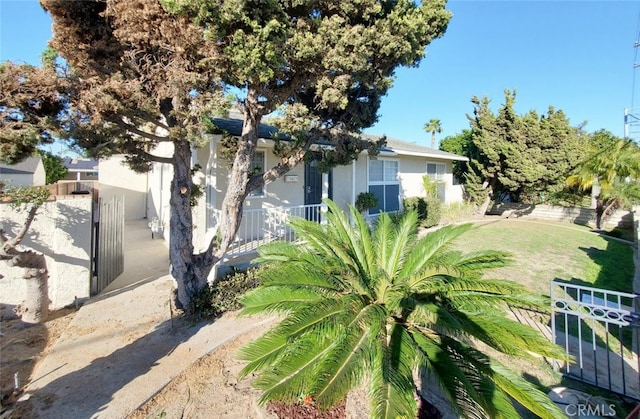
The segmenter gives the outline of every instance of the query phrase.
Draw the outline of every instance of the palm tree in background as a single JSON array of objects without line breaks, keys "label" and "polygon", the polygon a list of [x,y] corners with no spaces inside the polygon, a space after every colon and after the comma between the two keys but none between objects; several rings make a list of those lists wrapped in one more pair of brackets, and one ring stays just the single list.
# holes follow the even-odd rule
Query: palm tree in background
[{"label": "palm tree in background", "polygon": [[591,190],[595,199],[596,221],[596,228],[600,230],[603,217],[622,206],[640,202],[640,148],[633,141],[616,138],[609,133],[600,131],[594,134],[593,149],[590,157],[578,167],[574,173],[567,178],[567,185],[584,190]]},{"label": "palm tree in background", "polygon": [[431,149],[435,149],[436,140],[435,138],[435,134],[437,133],[441,133],[442,131],[441,121],[438,119],[431,119],[429,122],[424,125],[424,130],[427,132],[431,132],[432,135],[431,140]]},{"label": "palm tree in background", "polygon": [[502,353],[527,358],[534,353],[553,358],[564,358],[564,352],[533,329],[505,317],[508,306],[548,310],[548,301],[527,291],[519,285],[508,281],[481,279],[485,269],[504,266],[510,260],[504,252],[488,251],[465,254],[449,249],[448,244],[470,229],[470,225],[447,226],[418,239],[417,214],[409,212],[396,221],[383,212],[372,229],[355,207],[350,209],[352,223],[334,202],[327,201],[326,225],[295,218],[291,224],[300,243],[275,242],[261,247],[259,261],[268,265],[261,278],[262,285],[242,297],[243,314],[276,313],[282,316],[280,323],[241,350],[240,357],[248,363],[240,375],[257,374],[253,385],[264,391],[261,402],[278,399],[292,404],[301,399],[312,400],[321,408],[327,408],[344,399],[350,389],[366,384],[372,418],[416,417],[418,410],[414,377],[419,373],[427,373],[442,388],[455,410],[464,416],[519,417],[511,402],[510,397],[544,419],[562,417],[562,413],[542,392],[495,360],[474,347],[472,341],[477,340]]}]

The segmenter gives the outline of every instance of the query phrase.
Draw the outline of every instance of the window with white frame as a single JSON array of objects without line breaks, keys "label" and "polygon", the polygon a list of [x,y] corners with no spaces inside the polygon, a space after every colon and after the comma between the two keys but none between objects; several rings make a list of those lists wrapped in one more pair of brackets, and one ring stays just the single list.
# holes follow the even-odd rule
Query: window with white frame
[{"label": "window with white frame", "polygon": [[[249,173],[251,175],[264,172],[265,170],[265,151],[256,151],[250,164]],[[264,184],[262,187],[255,190],[249,193],[249,197],[265,197],[265,189]]]},{"label": "window with white frame", "polygon": [[437,163],[427,163],[427,174],[432,181],[444,181],[445,174],[446,168],[445,164]]},{"label": "window with white frame", "polygon": [[378,206],[369,210],[369,214],[377,214],[382,211],[387,212],[394,212],[400,210],[400,195],[399,164],[397,160],[385,159],[378,158],[369,160],[368,188],[370,192],[376,196],[378,200]]}]

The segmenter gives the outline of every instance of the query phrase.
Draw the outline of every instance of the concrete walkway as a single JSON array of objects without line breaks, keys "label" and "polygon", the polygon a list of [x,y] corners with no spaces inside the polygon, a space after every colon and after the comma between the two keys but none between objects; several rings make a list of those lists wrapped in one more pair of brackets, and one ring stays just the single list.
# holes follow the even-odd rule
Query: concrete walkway
[{"label": "concrete walkway", "polygon": [[150,398],[197,360],[226,342],[269,320],[226,316],[212,323],[203,322],[191,325],[180,319],[173,319],[170,308],[173,280],[168,274],[168,251],[162,239],[153,240],[145,221],[127,223],[125,234],[125,271],[100,295],[91,299],[79,310],[67,329],[35,370],[32,381],[27,385],[22,400],[29,400],[33,408],[29,416],[36,418],[123,418]]}]

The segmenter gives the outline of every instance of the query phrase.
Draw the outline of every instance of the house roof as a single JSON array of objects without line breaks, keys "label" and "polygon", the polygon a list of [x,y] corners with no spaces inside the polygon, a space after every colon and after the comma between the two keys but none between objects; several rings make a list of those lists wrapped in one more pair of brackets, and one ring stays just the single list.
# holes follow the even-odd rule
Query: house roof
[{"label": "house roof", "polygon": [[[444,151],[419,145],[418,144],[387,137],[387,145],[381,150],[385,151],[389,151],[402,156],[409,156],[428,157],[447,160],[469,161],[469,158]],[[381,138],[372,135],[367,135],[367,137]]]},{"label": "house roof", "polygon": [[[239,136],[242,134],[243,120],[234,118],[213,118],[212,121],[218,128],[223,130],[234,136]],[[289,136],[282,134],[277,135],[277,128],[273,126],[261,123],[258,128],[258,137],[265,139],[289,139]]]},{"label": "house roof", "polygon": [[[412,143],[388,137],[386,139],[386,146],[381,149],[382,153],[389,154],[415,156],[421,157],[460,161],[466,161],[470,160],[466,157],[430,148]],[[239,118],[230,117],[232,118],[213,118],[212,121],[216,126],[234,136],[240,136],[242,132],[243,120]],[[277,128],[273,126],[260,123],[258,130],[258,137],[265,139],[289,139],[290,137],[283,134],[277,135]],[[370,141],[376,141],[382,137],[379,136],[367,134],[361,134],[362,137]]]},{"label": "house roof", "polygon": [[76,158],[63,158],[64,164],[70,172],[98,172],[98,160],[94,159]]},{"label": "house roof", "polygon": [[4,174],[33,174],[41,163],[41,159],[38,157],[28,157],[28,158],[18,163],[11,165],[4,164],[0,164],[0,176]]}]

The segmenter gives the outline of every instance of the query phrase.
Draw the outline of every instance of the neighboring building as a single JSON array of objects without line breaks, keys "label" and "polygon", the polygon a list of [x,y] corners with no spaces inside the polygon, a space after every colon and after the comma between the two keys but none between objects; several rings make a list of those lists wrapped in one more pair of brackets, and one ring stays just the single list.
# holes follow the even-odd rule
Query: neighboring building
[{"label": "neighboring building", "polygon": [[13,165],[0,164],[0,181],[2,182],[7,181],[8,186],[21,186],[25,187],[30,186],[41,186],[46,184],[46,178],[45,169],[40,157],[29,157],[21,162]]},{"label": "neighboring building", "polygon": [[68,170],[67,176],[62,180],[81,181],[99,181],[99,163],[97,159],[75,158],[70,158],[68,157],[63,159],[64,164]]},{"label": "neighboring building", "polygon": [[115,196],[123,196],[125,208],[125,220],[131,220],[147,218],[148,174],[139,174],[134,172],[124,165],[124,155],[116,155],[106,159],[101,159],[99,163],[99,171],[100,175],[99,186],[99,195],[101,199],[108,200]]},{"label": "neighboring building", "polygon": [[[317,162],[308,162],[295,167],[288,173],[260,190],[251,192],[245,201],[243,220],[237,235],[237,246],[231,253],[248,251],[253,245],[276,238],[282,238],[289,234],[285,223],[288,216],[294,215],[320,221],[321,201],[324,197],[331,198],[345,210],[349,204],[354,205],[357,194],[368,191],[374,193],[379,199],[379,206],[369,211],[369,215],[374,215],[382,211],[392,212],[401,209],[403,197],[424,196],[422,176],[427,175],[440,182],[439,194],[442,201],[448,203],[462,200],[462,186],[453,183],[452,161],[467,161],[466,157],[440,151],[394,139],[387,138],[387,144],[375,158],[363,152],[359,158],[348,165],[334,168],[328,173],[318,171]],[[197,182],[204,188],[204,195],[194,210],[194,241],[197,247],[204,246],[217,230],[222,202],[227,188],[228,176],[228,162],[221,157],[220,135],[213,135],[208,146],[194,150],[192,163],[202,166],[202,172],[196,175]],[[156,219],[167,241],[169,237],[169,209],[170,185],[172,174],[172,165],[155,163],[148,177],[147,213],[150,220]],[[278,158],[272,153],[275,128],[261,123],[257,149],[252,166],[259,170],[277,165]],[[214,120],[217,126],[234,136],[239,136],[242,128],[242,119],[219,118]],[[172,145],[164,144],[153,153],[165,157],[172,155]],[[365,136],[373,140],[379,137]]]}]

